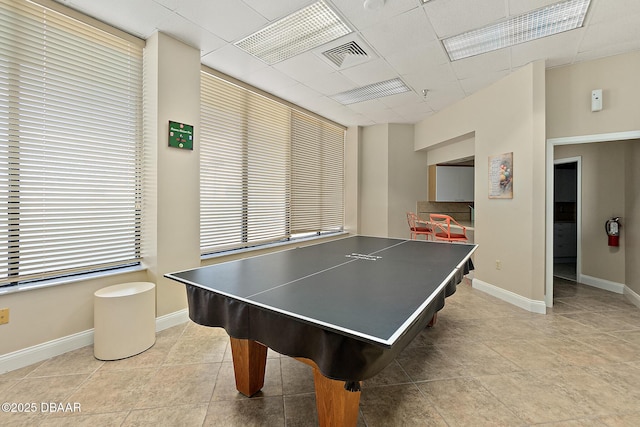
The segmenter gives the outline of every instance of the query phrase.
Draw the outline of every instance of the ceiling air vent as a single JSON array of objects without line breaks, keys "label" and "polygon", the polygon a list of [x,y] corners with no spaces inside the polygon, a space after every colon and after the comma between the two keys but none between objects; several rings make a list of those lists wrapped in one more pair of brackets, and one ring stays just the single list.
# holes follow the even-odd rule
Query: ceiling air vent
[{"label": "ceiling air vent", "polygon": [[363,62],[369,59],[369,55],[359,44],[354,41],[350,41],[346,43],[335,47],[321,53],[325,56],[325,57],[339,68],[342,68],[344,63],[346,65],[353,62]]}]

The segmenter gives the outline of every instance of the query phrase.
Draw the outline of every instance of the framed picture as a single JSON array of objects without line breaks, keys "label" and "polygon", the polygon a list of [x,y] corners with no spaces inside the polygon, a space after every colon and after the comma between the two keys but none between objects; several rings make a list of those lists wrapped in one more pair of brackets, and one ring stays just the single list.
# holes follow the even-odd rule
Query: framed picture
[{"label": "framed picture", "polygon": [[191,125],[176,122],[172,121],[169,121],[169,134],[168,136],[169,146],[172,147],[190,150],[193,150],[193,126]]},{"label": "framed picture", "polygon": [[509,199],[513,198],[513,152],[503,154],[491,156],[489,156],[488,164],[489,186],[489,199]]}]

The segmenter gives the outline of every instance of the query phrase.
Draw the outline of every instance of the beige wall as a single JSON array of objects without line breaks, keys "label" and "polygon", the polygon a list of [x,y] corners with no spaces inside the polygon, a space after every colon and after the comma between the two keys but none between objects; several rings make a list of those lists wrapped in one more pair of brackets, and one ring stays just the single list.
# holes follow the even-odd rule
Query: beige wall
[{"label": "beige wall", "polygon": [[[144,264],[149,268],[150,279],[157,284],[157,317],[186,308],[186,295],[184,286],[162,276],[166,273],[200,266],[199,233],[199,135],[200,99],[200,51],[190,47],[162,33],[156,33],[147,42],[146,53],[152,66],[146,70],[146,77],[152,76],[157,85],[148,89],[146,106],[154,102],[153,108],[157,113],[155,126],[146,137],[145,148],[155,153],[154,162],[147,169],[147,174],[155,178],[156,185],[145,190],[146,195],[156,202],[156,208],[151,212],[156,222],[146,225],[151,230],[148,238],[156,241],[156,247],[151,247]],[[194,125],[194,150],[184,150],[168,147],[167,137],[169,120]]]},{"label": "beige wall", "polygon": [[362,138],[360,144],[359,170],[360,174],[359,181],[359,196],[360,222],[359,227],[361,235],[388,237],[388,193],[387,189],[388,183],[388,125],[379,125],[369,126],[362,128]]},{"label": "beige wall", "polygon": [[625,189],[627,185],[636,189],[639,187],[625,180],[625,153],[628,142],[624,141],[556,146],[554,152],[554,159],[560,159],[581,156],[582,172],[582,226],[581,233],[582,269],[581,273],[588,276],[621,284],[625,284],[625,248],[626,244],[625,233],[621,235],[620,248],[609,247],[603,224],[608,218],[618,216],[625,218]]},{"label": "beige wall", "polygon": [[[415,125],[415,150],[438,148],[439,144],[459,139],[463,145],[470,135],[475,134],[475,243],[480,244],[475,256],[475,278],[534,301],[544,301],[544,241],[545,189],[544,185],[545,139],[544,131],[545,127],[544,100],[545,75],[543,62],[535,62],[524,67],[491,86],[471,96]],[[514,166],[514,199],[488,199],[488,156],[513,152]],[[500,260],[503,266],[499,271],[495,268],[495,260]]]},{"label": "beige wall", "polygon": [[361,142],[362,128],[357,126],[347,128],[345,140],[345,231],[355,234],[359,234],[359,205],[358,201],[359,197],[359,150]]},{"label": "beige wall", "polygon": [[640,145],[640,141],[636,140],[626,142],[625,147],[625,213],[622,221],[623,225],[622,234],[625,239],[626,258],[625,263],[625,284],[636,294],[640,295],[640,255]]},{"label": "beige wall", "polygon": [[464,135],[460,137],[428,148],[422,151],[427,151],[428,163],[430,165],[452,161],[472,157],[475,155],[475,137],[474,133],[469,135]]},{"label": "beige wall", "polygon": [[[547,138],[565,137],[640,130],[640,51],[547,70],[546,103],[547,127]],[[598,112],[591,112],[591,93],[593,89],[603,89],[603,110]]]},{"label": "beige wall", "polygon": [[[406,220],[406,211],[416,211],[416,202],[425,198],[427,193],[427,174],[426,153],[414,151],[414,125],[398,124],[371,125],[362,129],[362,138],[360,148],[360,162],[358,167],[360,171],[359,189],[360,203],[360,222],[359,226],[360,234],[373,236],[406,238],[410,237]],[[348,164],[347,169],[354,166]]]},{"label": "beige wall", "polygon": [[[547,116],[547,138],[571,137],[589,135],[614,134],[620,132],[636,132],[640,130],[640,81],[638,77],[640,69],[640,52],[634,52],[563,67],[547,70],[546,106]],[[640,239],[638,202],[640,183],[638,171],[638,141],[628,141],[623,143],[626,149],[620,164],[613,161],[600,167],[600,175],[592,179],[600,186],[606,188],[614,181],[610,178],[618,175],[620,170],[624,170],[623,184],[619,180],[617,189],[622,184],[621,196],[624,200],[624,211],[621,215],[623,225],[620,251],[616,252],[599,249],[606,259],[611,259],[615,267],[602,267],[606,270],[615,268],[616,272],[607,273],[609,277],[619,277],[611,281],[625,284],[636,293],[640,293],[640,269],[638,265]],[[590,99],[592,89],[603,89],[603,111],[591,112]],[[593,224],[595,244],[602,245],[596,235],[604,235],[603,218],[597,218],[602,224]],[[585,274],[593,267],[585,260],[582,267]],[[600,212],[600,217],[614,214],[611,212]],[[599,266],[600,262],[595,256],[592,260]],[[616,212],[621,208],[616,204]],[[612,193],[604,188],[603,192]],[[624,270],[623,276],[618,270]],[[604,197],[614,197],[610,194]]]},{"label": "beige wall", "polygon": [[10,309],[10,323],[0,326],[0,355],[2,355],[61,338],[80,333],[93,328],[93,293],[104,287],[124,282],[139,281],[147,281],[147,275],[145,271],[133,273],[116,275],[93,280],[86,280],[39,289],[18,292],[0,296],[0,307]]},{"label": "beige wall", "polygon": [[389,128],[388,142],[389,146],[389,157],[388,162],[389,174],[388,191],[389,195],[388,220],[388,237],[410,238],[406,216],[407,211],[417,212],[417,201],[427,198],[428,188],[427,184],[428,170],[426,153],[414,151],[414,125],[391,124]]}]

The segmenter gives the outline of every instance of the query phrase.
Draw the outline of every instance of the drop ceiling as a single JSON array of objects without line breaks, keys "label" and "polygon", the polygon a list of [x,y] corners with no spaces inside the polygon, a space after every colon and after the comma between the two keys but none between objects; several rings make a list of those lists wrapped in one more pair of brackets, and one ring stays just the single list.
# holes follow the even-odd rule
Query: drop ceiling
[{"label": "drop ceiling", "polygon": [[[330,43],[270,65],[237,48],[234,43],[294,12],[312,4],[313,0],[57,0],[56,1],[144,39],[160,31],[201,50],[201,63],[347,126],[363,126],[381,123],[415,123],[480,90],[534,60],[545,60],[547,68],[572,64],[640,49],[640,0],[593,0],[582,28],[454,62],[450,61],[440,41],[444,38],[487,25],[557,2],[552,0],[431,0],[423,4],[422,0],[386,0],[384,6],[377,10],[364,9],[363,0],[324,0],[354,31]],[[332,99],[333,95],[367,85],[399,77],[411,90],[403,93],[346,105]],[[353,43],[365,54],[343,58],[340,65],[328,60],[325,51]]]}]

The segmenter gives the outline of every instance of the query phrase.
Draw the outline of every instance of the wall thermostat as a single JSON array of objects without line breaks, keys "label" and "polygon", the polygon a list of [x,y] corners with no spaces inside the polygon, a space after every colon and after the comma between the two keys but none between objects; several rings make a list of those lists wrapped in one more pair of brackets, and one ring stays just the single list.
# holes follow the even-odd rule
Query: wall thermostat
[{"label": "wall thermostat", "polygon": [[602,109],[602,89],[592,90],[592,99],[591,110],[592,112],[601,111]]}]

